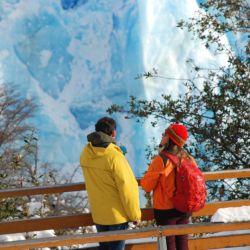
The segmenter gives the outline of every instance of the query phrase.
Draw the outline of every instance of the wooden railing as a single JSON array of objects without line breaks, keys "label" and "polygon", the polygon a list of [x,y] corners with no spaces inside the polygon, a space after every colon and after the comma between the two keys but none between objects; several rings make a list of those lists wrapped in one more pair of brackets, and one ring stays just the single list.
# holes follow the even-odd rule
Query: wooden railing
[{"label": "wooden railing", "polygon": [[[137,239],[152,237],[160,237],[168,235],[190,234],[227,231],[250,230],[250,222],[237,223],[202,223],[177,226],[155,227],[137,230],[131,230],[115,232],[91,234],[51,237],[52,238],[25,240],[27,241],[4,242],[0,243],[0,250],[7,249],[25,249],[30,248],[59,246],[77,244],[90,243],[103,241]],[[0,234],[9,234],[23,232],[28,232],[51,229],[58,229],[77,228],[83,226],[93,225],[91,214],[73,214],[75,215],[57,216],[44,218],[16,220],[0,223]],[[190,249],[197,249],[220,248],[228,246],[241,246],[250,245],[250,233],[244,233],[242,234],[216,237],[202,238],[194,238],[189,240]],[[84,183],[71,184],[43,187],[26,188],[0,191],[0,198],[4,199],[10,197],[25,196],[68,192],[85,190]],[[250,206],[250,199],[246,200],[237,200],[218,202],[207,203],[203,209],[198,212],[193,213],[192,217],[213,215],[218,208],[246,206]],[[211,172],[204,173],[206,181],[233,178],[250,178],[250,168],[243,170]],[[150,249],[156,249],[156,242],[149,243],[130,244],[125,249],[141,249],[145,250]],[[153,220],[153,209],[142,208],[142,220]]]}]

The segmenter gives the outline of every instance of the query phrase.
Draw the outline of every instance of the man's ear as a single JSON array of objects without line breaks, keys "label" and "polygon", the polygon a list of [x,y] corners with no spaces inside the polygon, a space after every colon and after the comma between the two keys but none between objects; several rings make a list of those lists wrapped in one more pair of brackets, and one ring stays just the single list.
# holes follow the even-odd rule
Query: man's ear
[{"label": "man's ear", "polygon": [[113,132],[112,130],[112,135],[110,135],[114,138],[116,138],[116,130],[114,130]]}]

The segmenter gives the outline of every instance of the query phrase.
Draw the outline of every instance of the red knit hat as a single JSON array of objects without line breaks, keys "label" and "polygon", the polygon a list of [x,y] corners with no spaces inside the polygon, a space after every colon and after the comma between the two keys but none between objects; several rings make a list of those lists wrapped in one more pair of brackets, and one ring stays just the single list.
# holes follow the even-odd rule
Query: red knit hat
[{"label": "red knit hat", "polygon": [[171,140],[177,145],[180,147],[182,147],[185,143],[188,138],[188,132],[185,126],[180,124],[171,124],[165,131],[165,135],[168,135]]}]

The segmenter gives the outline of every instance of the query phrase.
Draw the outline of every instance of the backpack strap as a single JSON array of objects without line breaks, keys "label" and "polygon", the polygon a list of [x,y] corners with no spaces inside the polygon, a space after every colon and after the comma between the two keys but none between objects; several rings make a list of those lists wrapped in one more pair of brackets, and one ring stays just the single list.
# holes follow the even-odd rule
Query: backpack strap
[{"label": "backpack strap", "polygon": [[[158,155],[162,158],[164,165],[164,169],[166,169],[166,165],[168,158],[169,160],[168,154],[164,153],[166,152],[162,152]],[[167,176],[171,171],[175,171],[176,173],[176,165],[174,164],[172,164],[172,168],[168,169],[168,173]]]},{"label": "backpack strap", "polygon": [[[176,169],[178,165],[178,158],[174,156],[163,151],[159,154],[160,156],[163,160],[164,164],[164,169],[166,166],[167,159],[169,159],[173,164],[174,177],[175,187],[177,186],[176,177],[177,173],[177,169]],[[176,187],[174,192],[175,193],[176,191]]]},{"label": "backpack strap", "polygon": [[164,152],[164,156],[165,154],[167,158],[177,167],[179,165],[179,161],[178,157],[175,156],[171,154]]},{"label": "backpack strap", "polygon": [[160,154],[161,158],[163,159],[164,165],[164,167],[168,158],[171,162],[172,162],[175,167],[178,167],[180,165],[179,158],[169,153],[162,151]]},{"label": "backpack strap", "polygon": [[168,159],[167,155],[165,153],[161,152],[159,155],[162,159],[163,160],[164,168],[166,167],[166,163]]}]

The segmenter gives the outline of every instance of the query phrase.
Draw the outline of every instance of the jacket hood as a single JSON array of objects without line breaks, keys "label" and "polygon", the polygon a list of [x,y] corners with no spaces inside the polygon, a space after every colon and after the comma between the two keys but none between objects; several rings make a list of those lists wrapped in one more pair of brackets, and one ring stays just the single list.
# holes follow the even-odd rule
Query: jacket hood
[{"label": "jacket hood", "polygon": [[119,152],[122,153],[121,149],[115,144],[115,139],[101,132],[95,132],[90,134],[89,134],[87,138],[89,142],[84,148],[81,154],[80,161],[82,166],[86,166],[85,167],[90,165],[91,160],[96,159],[102,157],[107,154],[111,153],[113,151],[114,153],[114,150]]},{"label": "jacket hood", "polygon": [[87,140],[90,142],[91,142],[92,145],[96,147],[107,147],[110,143],[114,143],[115,145],[115,139],[112,137],[102,132],[94,132],[92,133],[87,136]]}]

